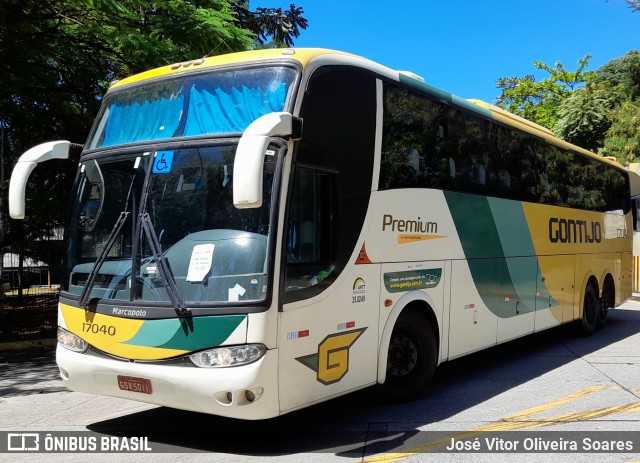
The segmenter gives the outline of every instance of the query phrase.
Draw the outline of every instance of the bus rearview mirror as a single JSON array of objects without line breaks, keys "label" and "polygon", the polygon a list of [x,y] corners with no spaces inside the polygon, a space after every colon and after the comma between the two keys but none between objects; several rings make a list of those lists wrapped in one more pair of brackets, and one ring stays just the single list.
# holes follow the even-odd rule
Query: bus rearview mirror
[{"label": "bus rearview mirror", "polygon": [[233,198],[234,206],[239,209],[250,208],[257,208],[262,205],[263,185],[263,169],[264,157],[272,137],[278,137],[297,139],[301,138],[301,120],[285,112],[277,112],[264,115],[257,119],[247,127],[240,140],[237,148],[233,171]]},{"label": "bus rearview mirror", "polygon": [[20,156],[12,172],[9,187],[9,211],[11,218],[18,219],[24,219],[25,215],[25,199],[26,187],[30,175],[33,170],[39,163],[53,159],[68,159],[71,143],[68,141],[59,141],[47,142],[36,146],[28,150]]}]

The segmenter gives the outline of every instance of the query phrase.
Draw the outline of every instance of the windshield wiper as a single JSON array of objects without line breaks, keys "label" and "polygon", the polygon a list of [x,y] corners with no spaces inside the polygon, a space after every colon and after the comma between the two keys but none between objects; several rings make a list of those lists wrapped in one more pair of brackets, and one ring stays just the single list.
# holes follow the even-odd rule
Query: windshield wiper
[{"label": "windshield wiper", "polygon": [[176,285],[166,258],[163,253],[148,212],[143,212],[140,217],[142,228],[148,240],[163,285],[167,293],[176,312],[179,317],[188,317],[192,315],[190,310],[186,308],[186,304],[180,294]]},{"label": "windshield wiper", "polygon": [[83,309],[90,309],[90,304],[89,297],[99,271],[107,256],[114,244],[121,230],[128,217],[129,213],[128,211],[122,211],[118,219],[114,225],[108,237],[107,241],[88,276],[80,296],[79,304]]}]

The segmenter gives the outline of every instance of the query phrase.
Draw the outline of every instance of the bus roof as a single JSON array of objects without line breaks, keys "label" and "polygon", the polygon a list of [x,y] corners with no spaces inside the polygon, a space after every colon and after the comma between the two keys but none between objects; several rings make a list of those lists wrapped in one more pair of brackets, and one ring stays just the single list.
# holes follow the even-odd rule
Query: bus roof
[{"label": "bus roof", "polygon": [[115,82],[109,87],[112,89],[150,79],[181,73],[187,71],[193,71],[212,67],[269,60],[274,60],[286,58],[297,61],[304,67],[313,59],[322,55],[337,55],[348,56],[365,60],[358,56],[343,52],[333,50],[317,48],[302,49],[272,49],[248,51],[227,54],[177,63],[146,71]]}]

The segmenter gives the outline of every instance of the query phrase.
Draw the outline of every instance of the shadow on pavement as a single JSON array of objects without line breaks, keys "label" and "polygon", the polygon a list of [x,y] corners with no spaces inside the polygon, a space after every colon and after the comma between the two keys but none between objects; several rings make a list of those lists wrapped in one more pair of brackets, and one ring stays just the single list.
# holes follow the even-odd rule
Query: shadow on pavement
[{"label": "shadow on pavement", "polygon": [[160,407],[92,424],[87,429],[98,433],[122,436],[146,436],[157,446],[179,452],[195,451],[267,456],[317,452],[356,458],[392,450],[398,452],[417,439],[428,434],[419,432],[419,427],[444,420],[577,359],[640,333],[640,311],[623,308],[611,312],[607,326],[590,337],[577,337],[569,326],[563,326],[514,341],[441,365],[432,382],[421,398],[412,402],[392,405],[381,405],[374,403],[372,389],[355,393],[273,419],[260,421],[243,421]]}]

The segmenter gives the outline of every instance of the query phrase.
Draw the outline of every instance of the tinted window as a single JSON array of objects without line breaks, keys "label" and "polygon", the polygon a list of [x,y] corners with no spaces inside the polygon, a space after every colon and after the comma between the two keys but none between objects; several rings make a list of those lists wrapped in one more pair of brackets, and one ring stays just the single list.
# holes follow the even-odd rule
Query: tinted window
[{"label": "tinted window", "polygon": [[612,166],[564,148],[553,145],[544,140],[476,114],[406,90],[391,84],[385,84],[382,153],[379,189],[421,187],[438,188],[596,211],[628,211],[630,206],[628,179],[626,173]]},{"label": "tinted window", "polygon": [[[354,251],[368,207],[373,171],[376,119],[376,80],[372,74],[354,68],[342,67],[325,67],[317,70],[309,81],[301,111],[303,122],[303,137],[297,148],[288,204],[288,222],[289,226],[286,258],[285,301],[307,298],[321,291],[333,281],[347,264]],[[300,277],[308,276],[306,286]]]}]

